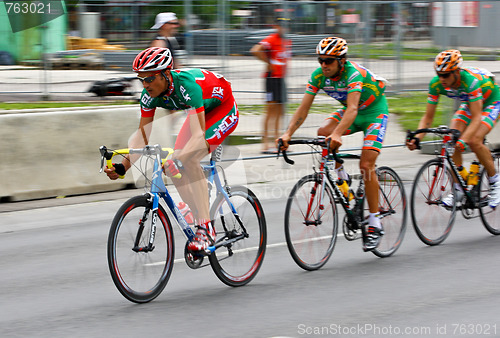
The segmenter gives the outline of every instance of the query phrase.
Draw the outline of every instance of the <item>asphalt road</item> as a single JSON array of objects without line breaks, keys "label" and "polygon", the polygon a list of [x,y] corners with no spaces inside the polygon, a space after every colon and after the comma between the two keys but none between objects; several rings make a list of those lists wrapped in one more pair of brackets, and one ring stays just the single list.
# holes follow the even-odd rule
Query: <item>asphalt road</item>
[{"label": "asphalt road", "polygon": [[360,241],[348,242],[340,236],[331,260],[320,270],[313,272],[302,271],[292,260],[284,243],[283,224],[284,200],[263,200],[268,226],[268,248],[262,269],[251,283],[241,288],[230,288],[220,282],[209,267],[196,270],[189,269],[181,259],[183,237],[176,229],[177,259],[169,284],[157,299],[145,305],[133,304],[123,298],[115,288],[109,275],[106,259],[106,241],[111,218],[129,192],[122,192],[119,199],[107,199],[101,195],[85,202],[69,198],[65,206],[30,208],[27,202],[23,210],[0,213],[0,337],[192,337],[196,336],[211,337],[392,337],[396,336],[417,337],[500,337],[500,292],[499,285],[500,237],[491,236],[483,227],[479,219],[465,220],[459,215],[449,238],[440,246],[428,247],[418,240],[410,223],[402,246],[393,257],[382,259],[362,251]]}]

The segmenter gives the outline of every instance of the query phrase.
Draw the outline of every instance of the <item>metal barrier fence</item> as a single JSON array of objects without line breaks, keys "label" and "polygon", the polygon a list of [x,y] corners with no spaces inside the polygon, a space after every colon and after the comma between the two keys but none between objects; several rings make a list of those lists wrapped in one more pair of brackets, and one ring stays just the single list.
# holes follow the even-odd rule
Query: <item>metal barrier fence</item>
[{"label": "metal barrier fence", "polygon": [[[94,81],[115,77],[132,76],[130,65],[137,51],[148,46],[155,33],[150,29],[157,13],[171,11],[176,13],[182,24],[178,37],[182,47],[186,52],[185,65],[216,70],[231,81],[239,104],[264,103],[263,64],[248,53],[251,47],[272,31],[270,24],[276,15],[285,15],[290,18],[287,35],[292,41],[293,56],[287,76],[288,98],[291,103],[299,102],[310,74],[318,66],[314,53],[316,44],[325,36],[337,35],[346,38],[349,44],[349,57],[389,80],[388,94],[409,91],[426,91],[430,79],[433,75],[432,61],[437,52],[450,47],[464,48],[472,65],[484,67],[495,73],[500,73],[498,63],[484,60],[496,60],[496,53],[500,44],[494,35],[500,22],[494,17],[500,8],[500,2],[488,1],[297,1],[188,0],[180,1],[110,1],[82,0],[78,2],[66,1],[70,35],[80,35],[89,28],[83,19],[88,12],[99,16],[98,38],[105,38],[108,45],[122,45],[128,50],[112,51],[89,49],[65,51],[56,54],[74,57],[88,55],[102,59],[103,70],[84,70],[78,69],[54,70],[50,63],[40,63],[45,67],[32,69],[0,68],[0,99],[6,101],[15,98],[31,99],[39,97],[58,99],[87,99],[92,96],[86,91]],[[319,95],[315,102],[336,103],[331,98]],[[139,92],[140,86],[138,82],[133,85],[132,91]],[[44,55],[46,60],[55,55]],[[51,43],[47,40],[39,43]]]}]

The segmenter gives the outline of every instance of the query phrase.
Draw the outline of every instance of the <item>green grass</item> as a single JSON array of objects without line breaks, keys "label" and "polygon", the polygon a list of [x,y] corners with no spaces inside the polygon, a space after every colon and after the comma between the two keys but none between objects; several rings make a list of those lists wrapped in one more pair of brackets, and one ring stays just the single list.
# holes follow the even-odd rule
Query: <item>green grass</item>
[{"label": "green grass", "polygon": [[[426,109],[427,99],[427,93],[406,93],[393,97],[389,97],[388,100],[389,109],[390,113],[398,115],[398,121],[404,130],[408,129],[413,130],[417,129],[419,121],[424,114]],[[451,116],[451,112],[453,108],[453,100],[445,97],[441,97],[435,115],[433,122],[433,127],[445,124],[449,124],[449,120]]]},{"label": "green grass", "polygon": [[[436,55],[442,51],[442,49],[437,47],[419,48],[411,48],[403,47],[396,51],[394,43],[387,43],[385,44],[370,44],[366,45],[360,44],[357,45],[353,44],[349,46],[349,53],[350,57],[361,57],[365,55],[368,55],[370,59],[379,59],[385,57],[395,57],[398,52],[403,60],[426,60],[433,59]],[[478,55],[488,53],[486,52],[477,51],[471,52],[464,49],[461,53],[465,61],[469,61],[478,60]]]},{"label": "green grass", "polygon": [[[398,116],[398,121],[404,130],[408,129],[413,130],[417,129],[419,121],[425,112],[427,100],[427,93],[420,92],[414,93],[406,93],[388,97],[388,102],[390,114],[394,114]],[[450,114],[453,107],[453,100],[442,96],[438,105],[433,123],[433,127],[445,124],[449,124]],[[319,104],[313,104],[309,112],[311,114],[327,114],[341,107],[339,103],[332,99],[330,104],[321,103]],[[264,105],[238,105],[240,114],[264,114]],[[287,114],[293,114],[299,105],[298,103],[291,103],[287,105]]]}]

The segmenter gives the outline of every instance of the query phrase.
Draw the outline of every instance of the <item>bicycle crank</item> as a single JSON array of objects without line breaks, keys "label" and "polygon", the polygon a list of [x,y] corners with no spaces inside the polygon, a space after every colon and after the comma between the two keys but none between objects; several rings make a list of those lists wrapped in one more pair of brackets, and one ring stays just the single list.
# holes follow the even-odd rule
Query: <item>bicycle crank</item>
[{"label": "bicycle crank", "polygon": [[204,259],[204,255],[195,253],[196,252],[190,251],[187,247],[190,241],[188,241],[185,246],[184,256],[186,264],[192,269],[196,269],[200,268],[202,263]]},{"label": "bicycle crank", "polygon": [[361,238],[361,232],[357,229],[353,229],[353,228],[348,219],[347,215],[345,215],[343,221],[343,225],[342,227],[345,238],[349,241],[352,241]]}]

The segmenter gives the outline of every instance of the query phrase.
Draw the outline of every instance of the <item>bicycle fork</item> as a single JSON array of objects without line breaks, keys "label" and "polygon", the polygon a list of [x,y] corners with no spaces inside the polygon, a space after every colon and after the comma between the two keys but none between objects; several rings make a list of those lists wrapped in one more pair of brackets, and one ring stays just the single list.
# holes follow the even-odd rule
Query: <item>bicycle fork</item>
[{"label": "bicycle fork", "polygon": [[[149,252],[154,250],[154,245],[153,245],[155,237],[156,231],[156,223],[158,216],[158,208],[152,210],[148,208],[146,208],[141,219],[139,221],[139,226],[134,243],[134,247],[131,249],[135,252]],[[141,247],[140,244],[141,240],[145,227],[146,222],[151,211],[151,227],[150,231],[149,240],[147,246]]]},{"label": "bicycle fork", "polygon": [[[322,224],[321,218],[322,214],[321,213],[325,208],[323,203],[325,191],[326,180],[323,176],[320,183],[316,181],[314,185],[311,189],[310,197],[308,203],[305,218],[304,224],[307,226],[312,225],[316,226]],[[316,210],[312,210],[315,208],[315,203],[317,197],[317,206]],[[312,213],[316,213],[315,217],[311,217]],[[317,196],[318,189],[320,190],[320,194]]]}]

